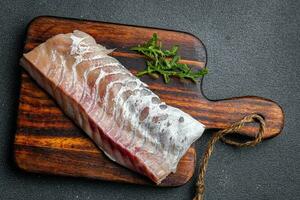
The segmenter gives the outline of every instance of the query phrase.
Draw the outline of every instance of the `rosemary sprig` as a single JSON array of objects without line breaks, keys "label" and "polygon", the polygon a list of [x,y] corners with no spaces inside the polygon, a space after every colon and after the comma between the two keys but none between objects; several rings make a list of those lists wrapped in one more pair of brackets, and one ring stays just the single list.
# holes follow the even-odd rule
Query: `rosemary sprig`
[{"label": "rosemary sprig", "polygon": [[191,68],[186,64],[179,63],[180,59],[180,55],[177,55],[179,47],[177,45],[173,46],[170,50],[162,50],[162,43],[160,42],[156,33],[154,33],[152,37],[149,41],[144,44],[133,47],[130,49],[140,53],[144,55],[148,58],[147,65],[146,69],[137,73],[138,77],[148,74],[158,79],[158,74],[161,74],[163,76],[165,83],[169,83],[172,76],[177,77],[181,79],[189,79],[197,83],[197,79],[203,76],[208,73],[206,68],[195,72],[191,70]]}]

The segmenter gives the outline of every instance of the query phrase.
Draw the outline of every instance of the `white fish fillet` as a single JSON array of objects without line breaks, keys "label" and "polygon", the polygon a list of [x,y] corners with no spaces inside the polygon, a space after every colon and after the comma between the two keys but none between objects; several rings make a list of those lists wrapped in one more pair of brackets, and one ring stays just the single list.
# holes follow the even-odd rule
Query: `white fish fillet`
[{"label": "white fish fillet", "polygon": [[21,60],[21,64],[38,83],[42,87],[53,97],[68,116],[86,132],[103,152],[112,160],[126,167],[145,175],[158,184],[172,172],[175,172],[179,161],[193,142],[201,136],[205,126],[186,113],[178,109],[161,102],[159,97],[150,90],[147,85],[134,76],[119,62],[114,58],[108,55],[111,51],[96,43],[93,37],[81,31],[76,31],[72,33],[56,35],[40,45],[28,53],[24,54]]}]

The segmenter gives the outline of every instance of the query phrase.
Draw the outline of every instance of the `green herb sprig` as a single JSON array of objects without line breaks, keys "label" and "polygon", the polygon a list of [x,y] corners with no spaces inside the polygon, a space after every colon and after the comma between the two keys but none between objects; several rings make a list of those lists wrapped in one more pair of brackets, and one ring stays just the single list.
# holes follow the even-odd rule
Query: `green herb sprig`
[{"label": "green herb sprig", "polygon": [[181,57],[177,55],[179,46],[175,45],[169,50],[162,50],[162,43],[160,42],[156,33],[154,33],[151,39],[146,43],[130,49],[140,53],[144,55],[149,59],[146,61],[147,67],[145,70],[141,71],[136,74],[139,77],[148,74],[155,78],[158,78],[158,74],[162,75],[164,79],[165,83],[169,83],[172,76],[177,77],[181,79],[189,79],[193,81],[193,82],[197,82],[197,79],[203,76],[209,72],[206,68],[195,72],[191,70],[191,68],[186,64],[179,63]]}]

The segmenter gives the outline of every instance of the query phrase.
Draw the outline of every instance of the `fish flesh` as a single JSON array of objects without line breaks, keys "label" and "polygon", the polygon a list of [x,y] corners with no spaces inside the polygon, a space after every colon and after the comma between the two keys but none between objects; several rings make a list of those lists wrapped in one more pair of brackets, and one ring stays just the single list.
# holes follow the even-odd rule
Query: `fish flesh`
[{"label": "fish flesh", "polygon": [[159,97],[150,90],[147,85],[138,79],[117,60],[109,55],[112,51],[97,43],[93,37],[83,32],[75,30],[73,33],[59,34],[49,39],[29,52],[23,55],[20,62],[37,83],[53,97],[64,112],[80,127],[84,130],[87,134],[110,159],[128,168],[145,175],[158,184],[172,172],[175,172],[179,161],[193,142],[201,136],[205,126],[186,113],[161,101]]},{"label": "fish flesh", "polygon": [[170,174],[175,172],[179,161],[194,141],[202,135],[205,126],[186,113],[161,101],[159,97],[150,90],[147,85],[138,79],[117,60],[109,55],[112,51],[97,43],[93,37],[81,31],[76,30],[71,33],[56,35],[27,53],[21,58],[20,63],[39,85],[43,88],[53,97],[64,112],[68,116],[83,130],[110,159],[128,168],[146,176],[158,184]]}]

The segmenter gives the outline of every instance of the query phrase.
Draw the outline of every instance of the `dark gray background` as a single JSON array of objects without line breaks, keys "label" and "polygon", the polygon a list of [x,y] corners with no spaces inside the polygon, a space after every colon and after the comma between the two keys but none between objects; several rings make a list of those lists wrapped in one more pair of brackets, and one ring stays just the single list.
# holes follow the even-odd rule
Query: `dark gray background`
[{"label": "dark gray background", "polygon": [[[284,1],[280,0],[258,1],[225,1],[221,2],[209,0],[205,1],[117,1],[16,1],[1,0],[0,5],[0,111],[0,199],[142,199],[191,199],[194,192],[195,177],[183,187],[173,188],[160,188],[122,184],[76,178],[39,175],[21,172],[14,165],[12,159],[12,143],[15,127],[20,75],[20,69],[18,62],[23,45],[26,26],[30,20],[39,15],[51,15],[98,20],[103,21],[181,30],[192,33],[200,38],[207,47],[209,73],[204,79],[203,90],[210,99],[217,99],[248,95],[255,95],[269,98],[279,103],[284,109],[286,116],[285,128],[280,136],[264,142],[255,148],[237,149],[219,143],[209,165],[207,176],[207,184],[206,199],[230,199],[234,200],[245,199],[300,199],[300,189],[299,155],[300,129],[300,105],[300,52],[300,5],[299,1]],[[210,134],[205,134],[197,143],[198,154],[202,155]]]}]

